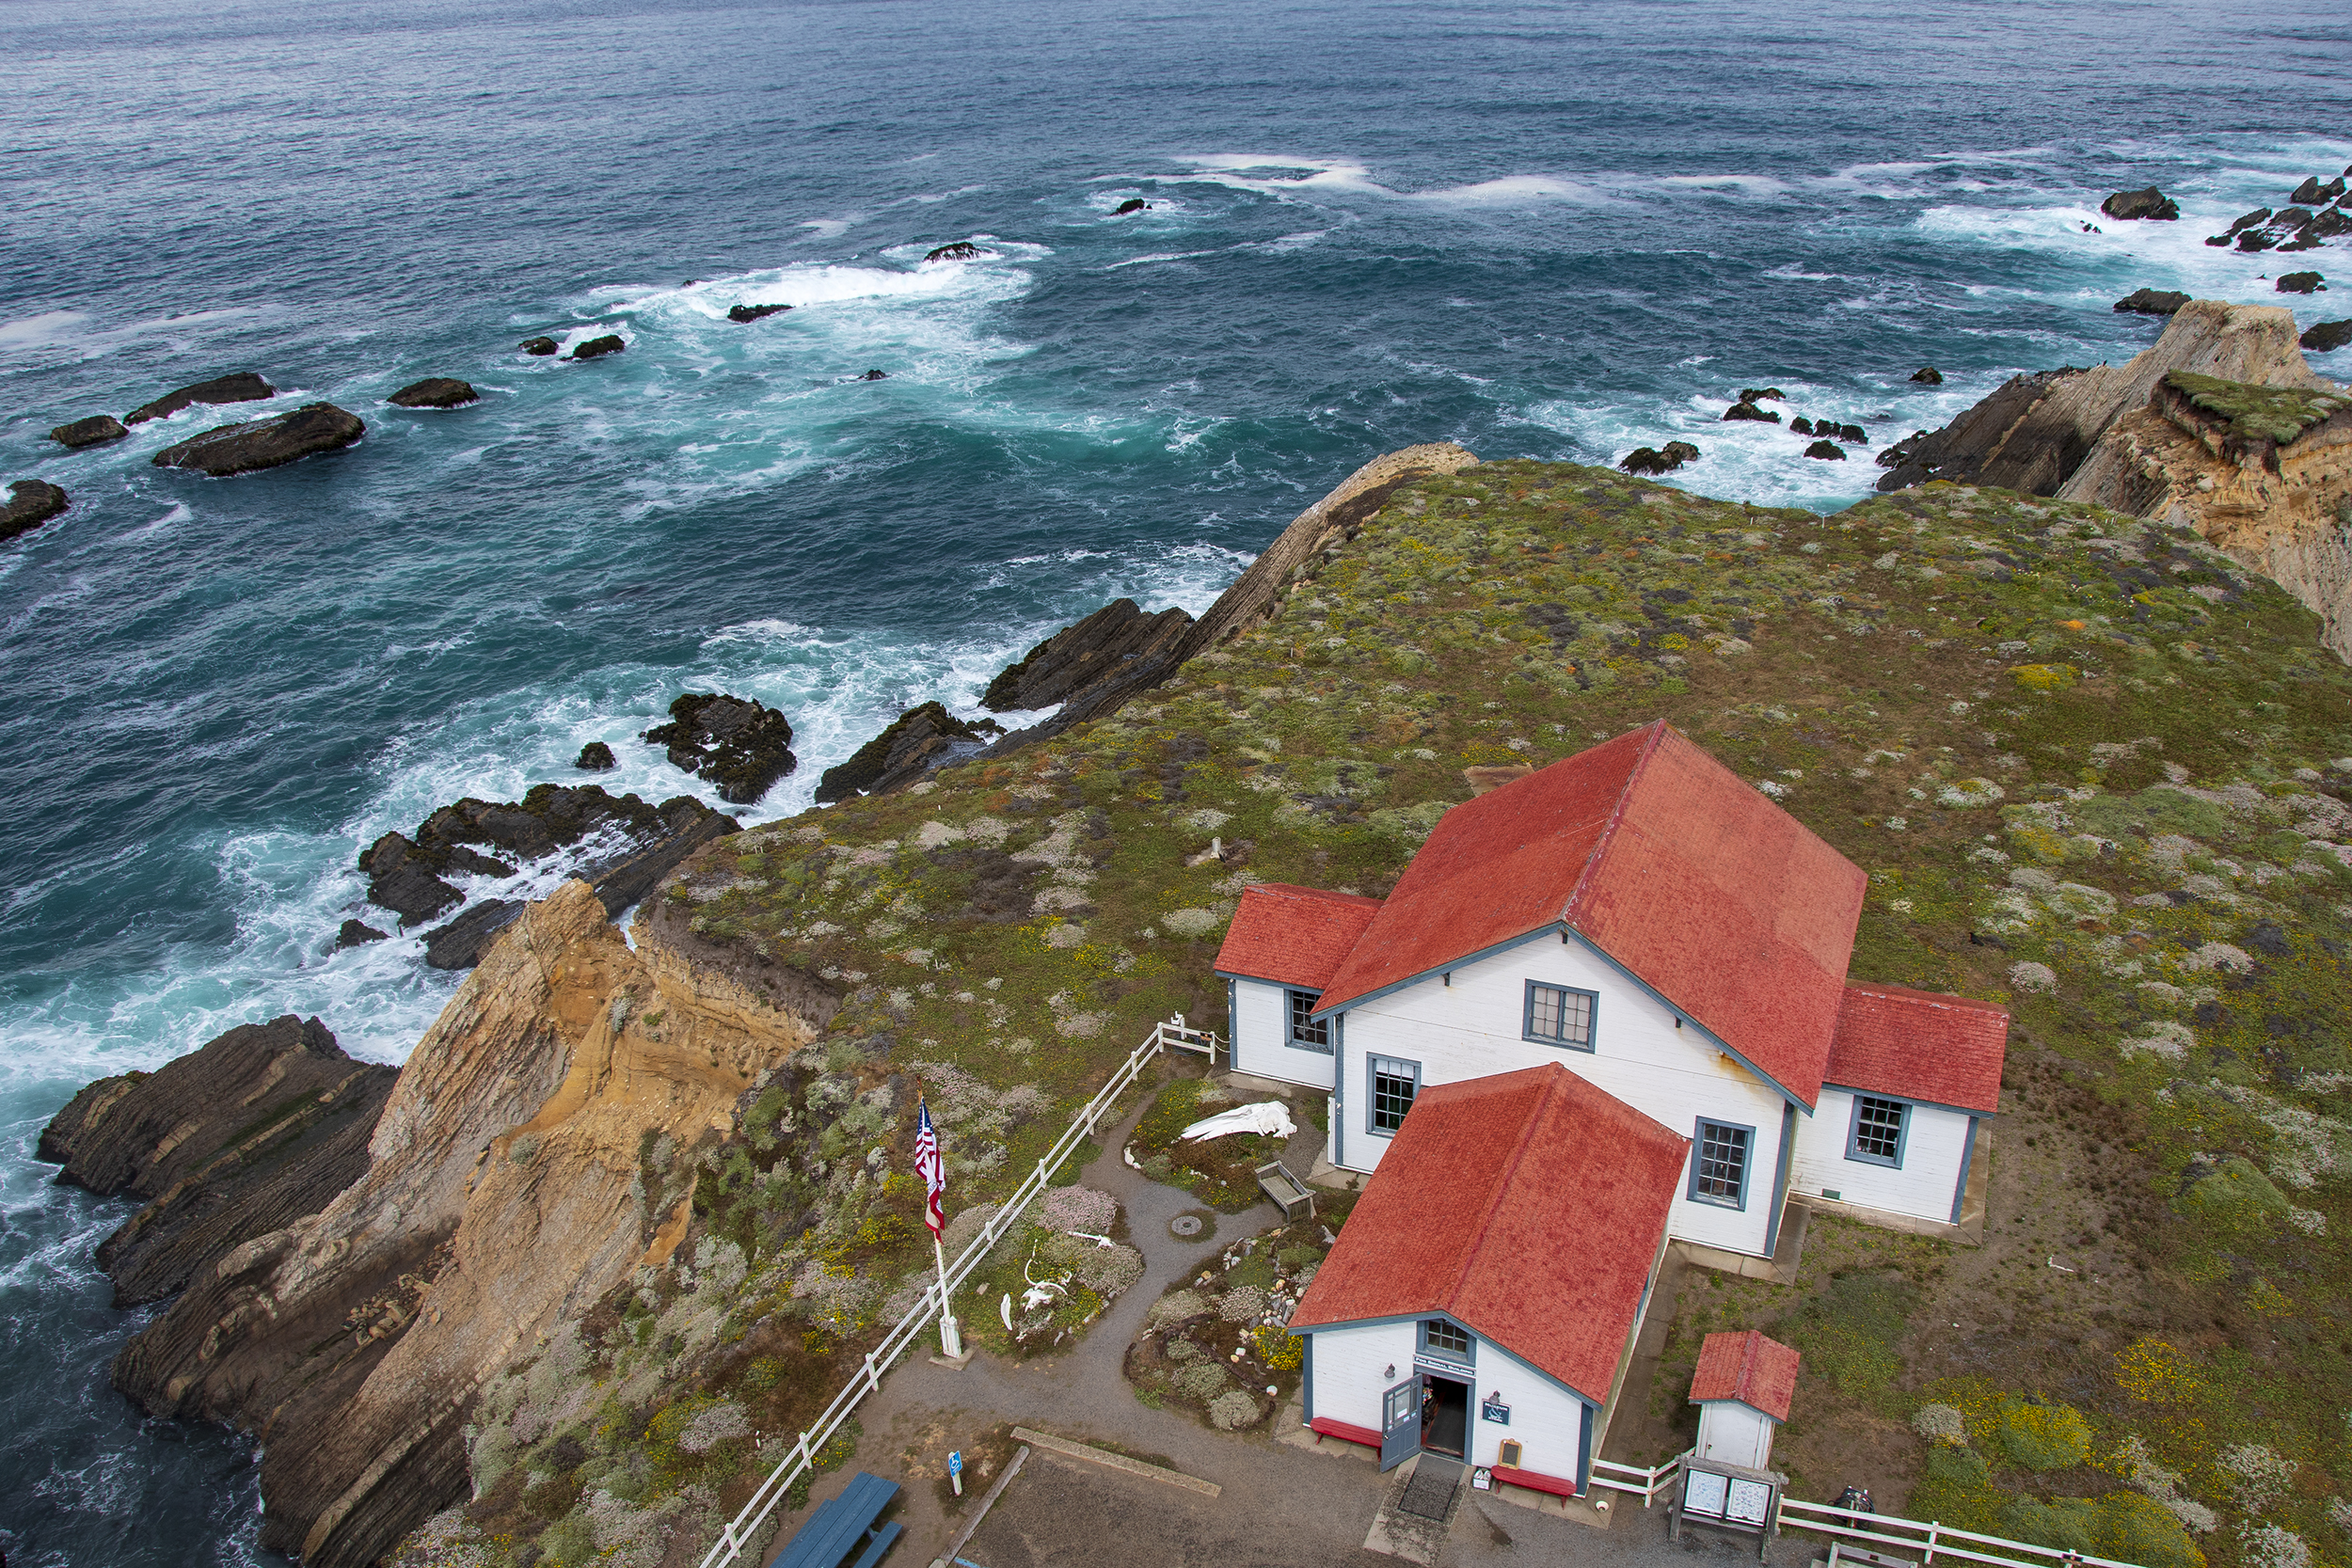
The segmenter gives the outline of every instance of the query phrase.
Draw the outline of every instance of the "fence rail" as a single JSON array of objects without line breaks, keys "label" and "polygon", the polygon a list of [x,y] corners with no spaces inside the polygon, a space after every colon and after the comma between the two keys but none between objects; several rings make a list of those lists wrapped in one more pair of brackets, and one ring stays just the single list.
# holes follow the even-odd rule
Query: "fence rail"
[{"label": "fence rail", "polygon": [[[916,1307],[898,1322],[817,1420],[798,1435],[792,1448],[727,1525],[704,1559],[701,1568],[720,1568],[753,1548],[762,1526],[803,1477],[814,1474],[816,1458],[866,1396],[879,1388],[882,1374],[932,1326],[943,1307],[942,1283],[933,1279]],[[949,1294],[976,1270],[1030,1204],[1047,1188],[1055,1172],[1091,1136],[1121,1094],[1140,1077],[1144,1066],[1165,1049],[1205,1053],[1214,1064],[1218,1037],[1189,1026],[1180,1016],[1158,1024],[1081,1111],[1017,1190],[984,1225],[981,1233],[947,1266],[946,1289]]]},{"label": "fence rail", "polygon": [[1664,1493],[1680,1474],[1683,1455],[1677,1455],[1658,1465],[1646,1469],[1600,1459],[1593,1460],[1589,1484],[1642,1497],[1645,1511],[1654,1499]]}]

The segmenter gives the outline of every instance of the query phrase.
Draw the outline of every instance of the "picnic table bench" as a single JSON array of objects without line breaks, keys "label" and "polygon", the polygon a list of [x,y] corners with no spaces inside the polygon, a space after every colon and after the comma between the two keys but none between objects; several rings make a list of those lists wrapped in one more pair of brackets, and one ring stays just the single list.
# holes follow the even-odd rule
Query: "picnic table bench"
[{"label": "picnic table bench", "polygon": [[1312,1217],[1314,1211],[1313,1195],[1297,1177],[1279,1160],[1259,1165],[1254,1170],[1261,1191],[1284,1212],[1286,1219],[1294,1222],[1302,1217]]},{"label": "picnic table bench", "polygon": [[897,1521],[876,1528],[876,1521],[897,1497],[898,1484],[863,1471],[856,1474],[841,1494],[820,1505],[774,1559],[770,1568],[876,1568],[903,1531]]}]

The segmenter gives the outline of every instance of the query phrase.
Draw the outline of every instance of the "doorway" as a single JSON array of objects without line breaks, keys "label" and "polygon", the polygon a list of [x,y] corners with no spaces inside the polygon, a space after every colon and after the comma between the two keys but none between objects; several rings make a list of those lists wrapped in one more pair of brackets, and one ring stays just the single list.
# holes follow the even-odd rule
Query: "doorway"
[{"label": "doorway", "polygon": [[1465,1456],[1470,1390],[1468,1384],[1426,1372],[1423,1376],[1421,1447],[1425,1449],[1459,1460]]}]

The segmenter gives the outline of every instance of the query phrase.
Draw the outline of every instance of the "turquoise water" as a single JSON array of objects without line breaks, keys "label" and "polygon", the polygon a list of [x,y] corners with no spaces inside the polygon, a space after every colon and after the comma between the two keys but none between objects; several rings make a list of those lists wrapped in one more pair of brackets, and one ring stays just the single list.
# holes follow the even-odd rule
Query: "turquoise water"
[{"label": "turquoise water", "polygon": [[[314,1011],[358,1053],[398,1060],[454,987],[398,941],[329,957],[325,941],[359,902],[358,847],[462,793],[511,798],[602,738],[624,759],[612,784],[659,797],[695,787],[633,738],[680,689],[730,689],[785,709],[804,764],[755,814],[781,814],[901,706],[936,696],[967,712],[990,674],[1043,633],[1119,594],[1200,610],[1281,523],[1371,454],[1420,440],[1596,462],[1678,436],[1706,451],[1677,482],[1713,494],[1832,509],[1867,494],[1875,467],[1809,462],[1787,432],[1716,420],[1738,387],[1778,384],[1796,410],[1867,425],[1875,445],[1947,419],[2014,371],[2127,356],[2158,329],[2107,305],[2140,285],[2274,303],[2267,260],[2201,245],[2235,214],[2352,161],[2352,27],[2328,5],[1902,7],[828,6],[66,5],[19,0],[0,12],[11,82],[0,129],[0,475],[65,484],[75,509],[0,557],[0,1548],[17,1564],[249,1560],[255,1494],[235,1441],[137,1422],[104,1386],[103,1360],[129,1331],[87,1257],[123,1209],[56,1190],[27,1156],[37,1128],[89,1075],[161,1062],[238,1022]],[[345,453],[230,482],[152,469],[151,452],[222,418],[194,410],[109,448],[68,455],[40,438],[52,424],[242,369],[367,419],[366,441]],[[425,373],[465,376],[485,400],[456,412],[392,410],[381,398]],[[2180,224],[2105,224],[2098,198],[2153,180],[2182,201]],[[582,365],[517,356],[517,339],[624,336],[627,354]],[[796,309],[746,327],[724,310],[765,301]],[[2352,311],[2325,294],[2291,301],[2303,321]],[[980,259],[925,264],[930,248],[963,239]]]}]

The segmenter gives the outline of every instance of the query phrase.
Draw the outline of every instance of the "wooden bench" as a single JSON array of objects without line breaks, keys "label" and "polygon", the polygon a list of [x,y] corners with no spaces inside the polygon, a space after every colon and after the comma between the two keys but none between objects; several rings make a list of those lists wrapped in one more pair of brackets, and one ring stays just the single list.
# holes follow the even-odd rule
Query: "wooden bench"
[{"label": "wooden bench", "polygon": [[1314,1212],[1313,1194],[1279,1160],[1256,1166],[1255,1175],[1262,1192],[1283,1212],[1288,1222],[1312,1217]]},{"label": "wooden bench", "polygon": [[1573,1481],[1509,1466],[1497,1465],[1490,1468],[1493,1481],[1567,1498],[1574,1498],[1580,1494]]},{"label": "wooden bench", "polygon": [[1851,1545],[1833,1539],[1826,1560],[1826,1568],[1838,1568],[1841,1563],[1862,1564],[1867,1568],[1920,1568],[1917,1560],[1902,1559]]},{"label": "wooden bench", "polygon": [[876,1568],[902,1532],[902,1527],[895,1522],[876,1528],[876,1522],[900,1491],[898,1484],[861,1470],[843,1492],[818,1508],[774,1560],[771,1568],[841,1568],[855,1555],[854,1568]]},{"label": "wooden bench", "polygon": [[1317,1417],[1309,1423],[1310,1428],[1320,1437],[1331,1437],[1366,1447],[1377,1451],[1383,1447],[1378,1432],[1342,1422],[1329,1418]]}]

